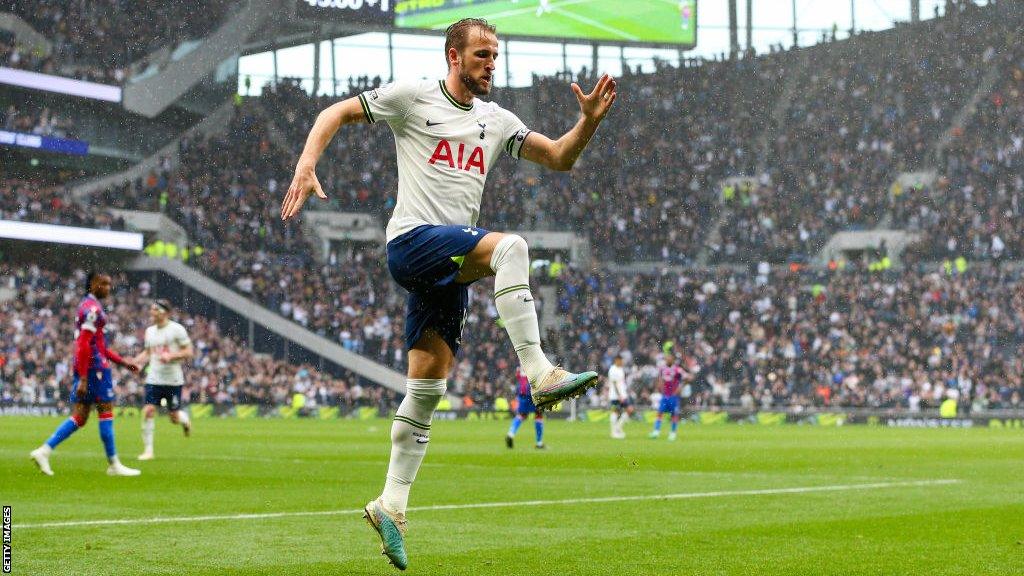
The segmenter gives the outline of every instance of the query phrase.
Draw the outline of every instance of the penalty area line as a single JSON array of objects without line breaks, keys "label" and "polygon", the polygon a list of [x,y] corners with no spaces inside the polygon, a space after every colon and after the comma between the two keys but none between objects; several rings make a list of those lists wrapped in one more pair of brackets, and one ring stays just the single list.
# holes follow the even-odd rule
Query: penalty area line
[{"label": "penalty area line", "polygon": [[[958,478],[931,480],[885,482],[739,490],[677,493],[664,494],[575,498],[551,500],[539,500],[453,504],[409,507],[408,512],[418,512],[534,506],[543,506],[644,501],[694,499],[739,496],[781,495],[834,492],[892,488],[942,486],[962,483]],[[255,513],[177,517],[164,517],[33,523],[12,525],[14,529],[30,529],[96,526],[131,525],[241,520],[253,520],[298,517],[349,515],[361,514],[363,509],[352,510],[297,511],[293,512]]]}]

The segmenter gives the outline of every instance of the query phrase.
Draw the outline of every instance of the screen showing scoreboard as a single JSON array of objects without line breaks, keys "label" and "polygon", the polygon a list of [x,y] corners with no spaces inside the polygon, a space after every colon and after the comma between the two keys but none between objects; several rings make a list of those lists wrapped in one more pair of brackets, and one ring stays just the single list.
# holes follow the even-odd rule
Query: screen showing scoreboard
[{"label": "screen showing scoreboard", "polygon": [[331,20],[341,22],[349,22],[363,24],[371,24],[388,26],[392,24],[394,0],[299,0],[296,15],[301,18],[317,20]]},{"label": "screen showing scoreboard", "polygon": [[515,36],[542,39],[554,38],[605,41],[627,44],[660,44],[690,48],[696,45],[697,21],[697,0],[393,0],[396,27],[432,30],[443,30],[453,22],[466,17],[484,18],[496,26],[501,37]]}]

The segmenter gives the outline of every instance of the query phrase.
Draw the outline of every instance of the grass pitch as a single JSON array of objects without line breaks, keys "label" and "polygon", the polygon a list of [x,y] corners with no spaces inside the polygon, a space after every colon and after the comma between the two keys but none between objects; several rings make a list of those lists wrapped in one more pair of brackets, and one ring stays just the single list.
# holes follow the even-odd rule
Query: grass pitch
[{"label": "grass pitch", "polygon": [[464,6],[396,16],[396,27],[442,30],[459,19],[469,17],[483,17],[496,26],[500,35],[509,34],[561,38],[575,38],[616,41],[691,44],[695,42],[695,24],[682,30],[679,4],[678,0],[653,0],[624,2],[620,0],[551,0],[552,12],[537,16],[538,0],[499,0]]},{"label": "grass pitch", "polygon": [[[537,575],[762,574],[1024,574],[1024,430],[912,430],[854,427],[683,426],[677,443],[646,440],[647,425],[629,424],[625,442],[608,439],[607,424],[548,422],[546,452],[532,448],[532,426],[524,425],[514,451],[503,444],[507,421],[435,422],[430,450],[411,496],[408,574]],[[108,478],[94,421],[59,448],[52,459],[56,477],[41,476],[26,455],[53,431],[58,418],[0,417],[0,504],[13,506],[13,574],[307,575],[397,573],[380,555],[376,536],[360,517],[361,507],[381,490],[390,445],[388,421],[198,420],[194,436],[187,440],[164,419],[157,425],[156,461],[140,463],[133,460],[141,448],[138,419],[122,418],[115,423],[123,461],[144,471],[140,478]]]}]

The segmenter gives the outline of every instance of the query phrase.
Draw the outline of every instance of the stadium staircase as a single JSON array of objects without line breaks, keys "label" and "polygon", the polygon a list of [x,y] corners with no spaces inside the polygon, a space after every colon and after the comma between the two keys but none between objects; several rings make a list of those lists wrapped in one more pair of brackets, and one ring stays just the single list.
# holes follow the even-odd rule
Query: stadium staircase
[{"label": "stadium staircase", "polygon": [[[767,164],[771,151],[771,144],[775,139],[778,132],[778,128],[786,123],[788,111],[799,86],[804,85],[804,73],[785,74],[786,80],[772,109],[769,120],[757,138],[757,147],[759,162],[758,173],[764,173],[767,169]],[[721,204],[716,219],[709,229],[703,246],[695,258],[695,264],[700,267],[707,267],[710,258],[712,246],[722,245],[721,229],[732,213]],[[806,71],[810,64],[810,50],[800,50],[792,69],[796,71]]]},{"label": "stadium staircase", "polygon": [[129,79],[124,86],[123,105],[128,110],[146,117],[153,118],[183,97],[187,92],[216,70],[222,63],[238,54],[242,46],[269,20],[282,11],[281,1],[248,0],[215,31],[190,50],[174,50],[159,69],[149,69]]},{"label": "stadium staircase", "polygon": [[257,113],[258,116],[263,120],[263,124],[266,129],[267,135],[272,144],[283,150],[291,150],[295,144],[291,143],[288,138],[278,124],[275,118],[266,108],[260,98],[250,98],[247,102]]},{"label": "stadium staircase", "polygon": [[52,43],[42,34],[35,30],[31,25],[15,14],[7,12],[0,12],[0,30],[5,30],[13,34],[18,43],[25,46],[29,46],[35,51],[39,52],[45,56],[49,56],[52,51]]},{"label": "stadium staircase", "polygon": [[541,298],[540,327],[542,336],[547,334],[549,330],[560,330],[567,322],[565,315],[558,314],[558,301],[557,290],[556,286],[541,285],[538,291]]},{"label": "stadium staircase", "polygon": [[1003,65],[1003,59],[997,55],[993,58],[989,68],[982,77],[971,96],[954,116],[949,127],[936,142],[931,156],[933,164],[940,167],[943,163],[943,156],[947,147],[952,143],[955,134],[960,133],[963,129],[973,118],[977,111],[978,105],[989,95],[1004,72]]},{"label": "stadium staircase", "polygon": [[794,97],[799,87],[807,85],[806,76],[810,68],[810,49],[801,49],[792,68],[794,72],[785,75],[786,80],[772,109],[770,117],[758,140],[758,146],[760,162],[759,172],[764,173],[767,169],[767,163],[771,153],[771,146],[777,136],[779,128],[785,125],[788,121],[788,113]]},{"label": "stadium staircase", "polygon": [[378,384],[403,394],[405,390],[405,375],[348,350],[331,340],[317,334],[244,297],[198,271],[176,260],[139,256],[133,260],[129,266],[131,270],[160,272],[170,275],[188,288],[197,292],[246,319],[249,325],[250,346],[252,342],[255,324],[293,344],[321,358]]}]

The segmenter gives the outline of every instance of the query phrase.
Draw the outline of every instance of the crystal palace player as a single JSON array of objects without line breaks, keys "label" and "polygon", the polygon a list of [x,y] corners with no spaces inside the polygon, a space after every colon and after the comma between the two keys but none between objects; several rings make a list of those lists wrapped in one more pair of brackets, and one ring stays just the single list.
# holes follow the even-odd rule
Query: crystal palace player
[{"label": "crystal palace player", "polygon": [[535,438],[535,447],[539,449],[545,448],[543,441],[543,432],[544,428],[543,413],[537,409],[533,401],[528,378],[521,368],[517,368],[515,377],[516,381],[517,404],[516,413],[506,437],[506,446],[510,449],[514,447],[514,438],[522,423],[530,414],[534,414]]},{"label": "crystal palace player", "polygon": [[114,439],[113,418],[114,392],[108,360],[135,372],[139,369],[137,365],[123,359],[106,345],[104,329],[107,319],[100,301],[108,296],[112,287],[111,277],[106,274],[90,273],[87,282],[88,292],[79,305],[77,311],[73,385],[70,400],[73,406],[71,417],[59,426],[50,438],[30,455],[44,475],[53,475],[49,462],[49,457],[54,449],[87,422],[91,407],[95,404],[99,418],[99,431],[109,463],[107,474],[113,476],[137,476],[141,471],[123,466],[117,456]]},{"label": "crystal palace player", "polygon": [[426,450],[433,411],[446,391],[446,380],[461,342],[470,283],[488,276],[495,276],[495,305],[530,383],[533,401],[542,411],[566,398],[578,396],[599,382],[596,372],[571,373],[551,365],[541,349],[537,316],[529,284],[530,263],[526,241],[518,235],[490,232],[476,226],[486,174],[503,151],[515,159],[524,158],[555,170],[570,170],[616,99],[616,82],[604,75],[589,95],[572,85],[581,113],[576,125],[556,141],[528,129],[515,115],[493,103],[475,98],[489,94],[499,50],[494,28],[481,19],[463,19],[448,28],[445,46],[448,75],[441,81],[398,81],[338,103],[320,113],[309,135],[282,206],[282,219],[294,217],[312,193],[326,199],[314,167],[336,131],[345,123],[386,121],[395,136],[399,177],[397,203],[386,231],[388,264],[392,277],[409,292],[405,332],[409,363],[406,396],[399,407],[392,428],[392,453],[383,494],[366,506],[366,517],[382,539],[385,554],[400,570],[408,566],[404,542],[408,494]]},{"label": "crystal palace player", "polygon": [[671,415],[671,430],[668,437],[670,441],[676,440],[680,413],[680,398],[679,394],[683,380],[687,375],[685,370],[676,363],[675,355],[671,352],[665,352],[666,365],[661,368],[659,377],[662,387],[662,396],[653,430],[649,436],[656,439],[660,434],[663,416],[666,412]]}]

